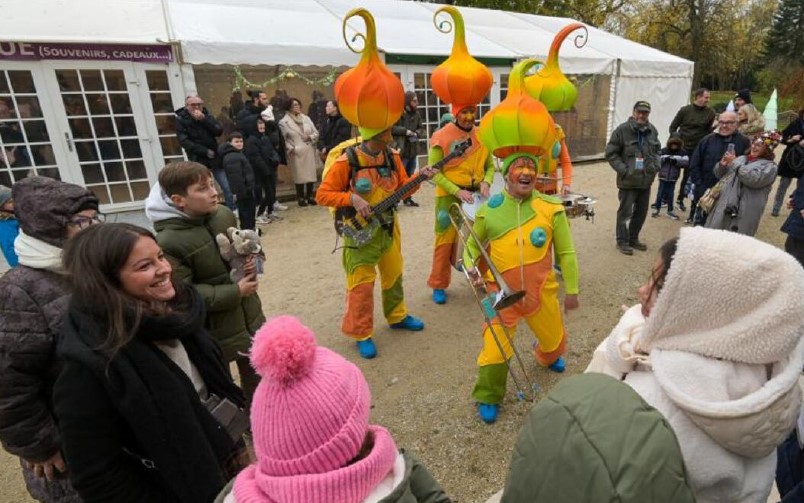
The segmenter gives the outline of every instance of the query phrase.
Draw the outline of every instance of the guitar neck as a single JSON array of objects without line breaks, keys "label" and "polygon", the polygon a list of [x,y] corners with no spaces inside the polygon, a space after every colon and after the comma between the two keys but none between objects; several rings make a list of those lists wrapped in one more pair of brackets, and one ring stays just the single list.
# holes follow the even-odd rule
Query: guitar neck
[{"label": "guitar neck", "polygon": [[[388,210],[401,201],[402,197],[422,183],[427,177],[421,173],[412,178],[406,183],[387,198],[371,208],[374,214],[380,214]],[[452,152],[430,167],[435,170],[439,170],[447,163],[453,159],[462,156],[464,152],[473,143],[468,138],[461,146],[461,148],[457,148]]]},{"label": "guitar neck", "polygon": [[420,174],[411,179],[396,191],[385,199],[372,208],[375,213],[383,213],[401,201],[403,196],[421,184],[426,178],[424,174]]}]

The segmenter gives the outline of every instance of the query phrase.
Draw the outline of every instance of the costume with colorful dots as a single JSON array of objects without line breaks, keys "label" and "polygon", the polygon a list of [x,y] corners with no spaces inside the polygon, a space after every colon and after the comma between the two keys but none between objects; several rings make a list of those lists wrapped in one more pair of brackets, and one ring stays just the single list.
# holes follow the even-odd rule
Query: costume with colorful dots
[{"label": "costume with colorful dots", "polygon": [[455,123],[451,123],[434,133],[430,141],[431,145],[428,162],[432,166],[452,151],[456,145],[468,139],[472,139],[472,145],[463,155],[447,163],[433,179],[436,184],[435,225],[435,240],[432,266],[427,285],[434,289],[445,289],[449,286],[451,278],[451,258],[457,242],[457,231],[452,225],[448,215],[449,209],[453,203],[462,203],[456,195],[462,189],[472,192],[478,191],[481,181],[492,185],[494,174],[494,165],[488,149],[477,139],[474,128],[468,132],[461,129]]},{"label": "costume with colorful dots", "polygon": [[[484,322],[483,347],[477,359],[480,370],[472,396],[476,401],[485,404],[499,404],[504,397],[507,378],[506,362],[512,355],[509,339],[513,341],[517,324],[523,319],[539,341],[534,354],[539,365],[547,366],[557,361],[566,349],[566,332],[563,322],[558,295],[559,288],[553,268],[553,251],[562,270],[566,294],[578,294],[578,266],[568,220],[560,200],[535,191],[528,197],[519,200],[505,191],[494,196],[478,210],[473,228],[482,243],[488,243],[488,253],[494,266],[501,274],[505,282],[515,291],[525,290],[526,296],[511,307],[499,311],[491,323],[498,334],[507,333],[509,338],[500,337],[505,356],[494,341],[491,328]],[[473,267],[480,253],[477,243],[471,240],[464,251],[463,262]],[[499,288],[493,276],[487,272],[485,278],[488,292],[497,292]]]}]

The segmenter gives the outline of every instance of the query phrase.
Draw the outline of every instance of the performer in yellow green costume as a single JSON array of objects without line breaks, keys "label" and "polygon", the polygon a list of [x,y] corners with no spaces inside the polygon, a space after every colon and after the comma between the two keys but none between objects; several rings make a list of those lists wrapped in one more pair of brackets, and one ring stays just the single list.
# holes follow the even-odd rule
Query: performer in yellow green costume
[{"label": "performer in yellow green costume", "polygon": [[[451,279],[452,259],[457,240],[457,230],[451,225],[447,211],[454,202],[473,202],[473,193],[478,192],[484,197],[488,197],[494,174],[494,165],[488,149],[477,140],[475,126],[477,104],[483,100],[492,86],[493,78],[489,69],[470,55],[466,47],[464,23],[460,13],[455,7],[447,6],[435,11],[434,21],[441,12],[447,12],[453,18],[455,34],[451,56],[434,70],[430,80],[433,90],[442,101],[451,104],[454,120],[434,133],[430,139],[429,164],[433,165],[451,152],[455,145],[471,137],[472,145],[463,155],[446,164],[434,178],[436,184],[435,227],[435,240],[432,267],[427,283],[433,290],[433,301],[438,304],[444,304],[447,299],[446,291]],[[448,31],[441,24],[435,22],[439,30]]]},{"label": "performer in yellow green costume", "polygon": [[[538,61],[530,59],[518,64],[510,74],[508,97],[483,118],[478,135],[497,157],[504,159],[503,172],[506,184],[503,192],[494,196],[478,210],[473,229],[487,249],[494,266],[513,290],[526,292],[525,297],[514,305],[498,312],[492,323],[503,347],[503,355],[494,339],[490,327],[484,324],[483,348],[478,358],[479,374],[473,393],[482,420],[489,423],[496,421],[499,405],[505,394],[508,361],[512,355],[511,345],[518,322],[524,320],[538,340],[534,355],[539,364],[558,372],[565,370],[562,355],[566,349],[566,333],[559,304],[558,286],[553,269],[553,251],[562,269],[566,289],[565,310],[578,308],[578,267],[568,220],[560,200],[540,193],[535,188],[539,158],[556,145],[555,124],[543,104],[524,93],[522,87],[523,74]],[[476,262],[479,255],[478,243],[470,240],[464,252],[463,263],[470,275],[480,280]],[[484,278],[488,291],[495,292],[498,288],[493,276],[488,272]]]},{"label": "performer in yellow green costume", "polygon": [[[328,168],[316,197],[320,205],[338,208],[354,208],[355,212],[363,217],[381,218],[384,223],[375,229],[368,242],[361,244],[348,237],[344,237],[343,264],[347,278],[346,308],[342,324],[342,333],[355,339],[361,357],[372,358],[378,354],[373,340],[374,284],[379,269],[381,281],[383,312],[391,328],[417,331],[424,329],[424,322],[407,313],[402,282],[403,268],[400,229],[392,208],[378,216],[373,214],[372,208],[398,190],[409,180],[398,153],[387,148],[392,140],[390,129],[400,117],[404,104],[404,92],[400,81],[384,66],[377,53],[374,19],[366,9],[353,9],[344,20],[344,30],[348,19],[354,16],[362,16],[368,28],[361,59],[358,65],[340,76],[335,85],[335,92],[342,115],[353,124],[358,125],[363,141],[341,156]],[[430,178],[433,172],[428,166],[419,171]]]}]

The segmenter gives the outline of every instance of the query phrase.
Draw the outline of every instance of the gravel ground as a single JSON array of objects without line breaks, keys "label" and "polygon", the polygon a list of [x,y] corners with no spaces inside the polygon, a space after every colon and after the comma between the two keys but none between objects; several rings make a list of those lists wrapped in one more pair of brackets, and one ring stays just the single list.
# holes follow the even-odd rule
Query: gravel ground
[{"label": "gravel ground", "polygon": [[[481,345],[480,326],[482,317],[463,278],[454,275],[447,305],[433,305],[425,283],[431,261],[433,214],[433,188],[425,185],[415,199],[423,205],[419,208],[401,207],[406,294],[409,311],[428,323],[424,332],[401,333],[387,329],[377,305],[375,324],[379,357],[371,361],[361,360],[351,341],[341,336],[339,330],[343,304],[344,279],[339,254],[331,254],[335,240],[328,212],[320,208],[298,208],[292,202],[284,221],[266,226],[264,238],[268,260],[260,291],[266,315],[287,313],[298,316],[317,333],[320,343],[334,349],[358,365],[365,374],[373,392],[372,422],[389,428],[399,446],[413,451],[430,469],[456,503],[482,502],[502,487],[517,433],[532,403],[517,401],[511,385],[497,424],[485,425],[477,419],[470,395],[476,373],[475,359]],[[683,224],[664,217],[647,220],[641,239],[649,245],[649,250],[627,258],[615,250],[614,229],[617,195],[613,171],[603,162],[576,166],[574,189],[598,198],[596,221],[573,220],[573,232],[580,266],[581,308],[566,318],[569,337],[566,374],[559,375],[536,366],[529,349],[534,338],[520,328],[517,344],[532,380],[539,386],[541,398],[559,379],[583,371],[596,347],[618,320],[621,305],[636,303],[636,289],[648,275],[660,244],[676,235]],[[16,460],[0,451],[0,502],[28,502]],[[757,237],[781,247],[785,236],[778,231],[783,218],[771,218],[768,209]]]}]

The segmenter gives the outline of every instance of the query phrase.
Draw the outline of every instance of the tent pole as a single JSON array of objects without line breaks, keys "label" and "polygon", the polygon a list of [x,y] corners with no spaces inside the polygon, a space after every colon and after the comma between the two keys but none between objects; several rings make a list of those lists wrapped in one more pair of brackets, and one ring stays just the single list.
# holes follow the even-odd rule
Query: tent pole
[{"label": "tent pole", "polygon": [[617,58],[611,80],[610,87],[607,127],[606,138],[607,142],[616,126],[615,121],[615,117],[617,102],[617,92],[619,81],[622,59]]}]

